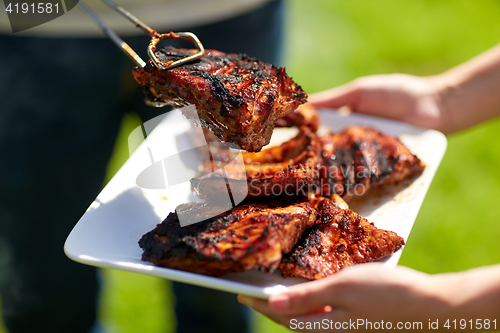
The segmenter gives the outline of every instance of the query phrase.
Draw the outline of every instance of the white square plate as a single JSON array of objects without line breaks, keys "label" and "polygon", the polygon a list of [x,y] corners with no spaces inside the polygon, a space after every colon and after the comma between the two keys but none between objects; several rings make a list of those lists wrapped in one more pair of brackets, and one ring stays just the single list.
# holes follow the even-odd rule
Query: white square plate
[{"label": "white square plate", "polygon": [[[166,115],[163,119],[106,186],[76,225],[66,240],[64,251],[68,257],[80,263],[101,267],[117,269],[160,277],[172,280],[230,292],[265,298],[291,285],[306,282],[299,278],[282,278],[279,272],[268,274],[256,271],[230,274],[218,278],[154,266],[141,260],[142,250],[137,243],[142,235],[151,230],[181,203],[199,201],[191,192],[189,181],[159,190],[145,190],[136,185],[137,176],[156,160],[190,148],[193,144],[189,138],[190,124],[177,109]],[[355,114],[344,115],[332,110],[321,110],[322,127],[336,132],[349,125],[371,125],[386,133],[399,137],[406,146],[426,164],[426,168],[422,175],[412,182],[370,190],[367,195],[350,203],[350,208],[359,213],[380,228],[393,231],[407,240],[425,195],[446,150],[447,140],[443,133],[389,120]],[[276,129],[273,138],[274,142],[282,141],[294,134],[286,129]],[[384,262],[389,266],[395,266],[400,258],[402,249]]]}]

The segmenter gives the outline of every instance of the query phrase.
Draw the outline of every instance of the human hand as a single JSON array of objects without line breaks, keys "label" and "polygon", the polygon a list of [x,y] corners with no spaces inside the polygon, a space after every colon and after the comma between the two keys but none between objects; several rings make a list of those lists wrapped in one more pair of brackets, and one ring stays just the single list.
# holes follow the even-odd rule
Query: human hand
[{"label": "human hand", "polygon": [[[439,318],[448,317],[452,307],[451,296],[454,290],[460,290],[459,281],[451,275],[444,279],[441,275],[432,276],[404,267],[388,268],[378,263],[369,263],[346,268],[334,275],[327,278],[290,287],[285,292],[272,296],[267,300],[254,298],[239,295],[239,301],[288,328],[295,329],[306,332],[319,332],[331,327],[335,328],[335,323],[360,323],[359,319],[365,322],[357,329],[366,329],[367,321],[381,323],[382,321],[394,329],[398,323],[411,323],[413,329],[418,330],[427,329],[429,322]],[[317,322],[329,325],[308,329],[306,324],[298,323]],[[417,322],[421,322],[423,326],[417,327]]]},{"label": "human hand", "polygon": [[384,117],[407,122],[420,126],[436,129],[448,134],[453,131],[446,107],[442,100],[446,87],[441,77],[420,77],[403,74],[389,74],[368,76],[359,78],[343,86],[313,94],[309,98],[309,102],[317,106],[335,108],[345,107],[355,112]]}]

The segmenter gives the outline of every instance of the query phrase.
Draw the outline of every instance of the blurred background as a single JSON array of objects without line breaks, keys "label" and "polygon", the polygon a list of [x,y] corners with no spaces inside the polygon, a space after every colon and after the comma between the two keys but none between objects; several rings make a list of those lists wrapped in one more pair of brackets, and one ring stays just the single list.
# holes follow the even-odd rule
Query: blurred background
[{"label": "blurred background", "polygon": [[[496,0],[409,0],[405,1],[389,0],[368,1],[364,0],[341,1],[337,0],[287,0],[287,33],[284,65],[289,73],[309,94],[343,84],[363,75],[399,72],[420,75],[435,75],[463,62],[498,43],[500,39],[500,2]],[[500,195],[500,145],[496,144],[499,138],[500,121],[493,121],[449,137],[448,149],[428,193],[403,253],[400,264],[428,273],[452,272],[500,262],[500,225],[500,210],[497,202]],[[163,332],[174,332],[175,318],[171,310],[174,301],[171,296],[168,281],[119,271],[103,270],[104,291],[102,296],[101,319],[109,332]],[[128,157],[127,136],[139,124],[137,118],[129,117],[124,120],[121,133],[109,171],[109,179]],[[256,313],[254,323],[254,332],[289,332]],[[0,322],[0,333],[4,332]]]}]

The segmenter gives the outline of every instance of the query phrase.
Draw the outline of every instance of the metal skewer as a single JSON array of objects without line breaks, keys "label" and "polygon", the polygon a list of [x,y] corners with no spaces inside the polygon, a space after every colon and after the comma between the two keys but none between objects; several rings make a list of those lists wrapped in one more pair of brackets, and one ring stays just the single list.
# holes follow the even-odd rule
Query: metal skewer
[{"label": "metal skewer", "polygon": [[[154,65],[159,69],[164,70],[190,62],[199,58],[203,55],[205,51],[202,44],[195,34],[188,32],[172,32],[161,34],[151,28],[139,20],[129,12],[122,7],[109,0],[102,0],[123,15],[148,35],[151,36],[151,40],[147,48],[148,55]],[[194,54],[175,61],[161,62],[155,54],[157,44],[163,39],[181,39],[194,43],[198,51]],[[78,3],[83,10],[96,22],[104,33],[128,56],[140,67],[146,66],[146,62],[126,43],[115,33],[105,25],[103,21],[82,1],[78,1]]]}]

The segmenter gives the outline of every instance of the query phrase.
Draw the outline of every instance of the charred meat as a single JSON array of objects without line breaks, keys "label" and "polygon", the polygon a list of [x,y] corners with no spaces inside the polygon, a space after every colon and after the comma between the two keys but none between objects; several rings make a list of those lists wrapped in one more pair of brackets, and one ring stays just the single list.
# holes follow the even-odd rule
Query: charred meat
[{"label": "charred meat", "polygon": [[212,212],[213,208],[208,207],[204,204],[185,204],[180,207],[153,230],[144,235],[139,243],[143,250],[143,260],[151,262],[159,266],[214,276],[219,276],[229,273],[257,269],[270,272],[277,268],[284,253],[290,252],[293,247],[306,228],[314,223],[316,214],[307,202],[283,205],[276,202],[272,203],[249,204],[239,206],[215,217],[211,217],[201,222],[182,227],[179,220],[179,214],[187,215],[192,214],[197,218],[201,211]]},{"label": "charred meat", "polygon": [[[194,104],[197,112],[184,114],[187,118],[198,125],[211,130],[218,139],[234,147],[252,152],[261,150],[264,145],[268,144],[277,119],[282,117],[296,109],[299,105],[306,102],[307,95],[286,73],[284,69],[241,54],[228,54],[213,50],[207,50],[202,58],[188,64],[167,70],[160,70],[149,62],[144,68],[134,68],[133,74],[137,82],[143,86],[148,98],[155,102],[169,104],[178,107]],[[158,58],[163,62],[180,59],[192,54],[194,50],[165,47],[156,52]]]},{"label": "charred meat", "polygon": [[306,195],[308,191],[303,188],[312,183],[314,174],[314,170],[306,167],[305,165],[300,164],[293,166],[289,166],[283,171],[279,171],[272,175],[249,180],[241,179],[234,179],[226,178],[218,174],[205,178],[195,178],[191,180],[191,185],[194,192],[201,198],[209,201],[216,202],[221,199],[224,201],[229,190],[233,198],[256,198],[286,195],[292,196],[302,192]]},{"label": "charred meat", "polygon": [[311,280],[323,278],[333,274],[346,267],[356,264],[374,261],[386,258],[390,256],[404,245],[404,240],[393,232],[379,229],[358,214],[348,209],[343,209],[329,199],[323,198],[316,200],[315,207],[318,212],[318,219],[315,225],[306,231],[291,253],[285,255],[279,267],[284,277],[300,277]]},{"label": "charred meat", "polygon": [[[192,190],[201,198],[210,201],[215,201],[219,198],[225,198],[229,189],[234,197],[242,198],[246,197],[251,198],[274,196],[285,194],[289,196],[301,193],[306,194],[310,191],[306,187],[314,182],[317,175],[316,166],[318,159],[318,141],[316,136],[307,126],[301,126],[297,136],[278,147],[274,147],[255,153],[243,153],[242,158],[244,163],[240,165],[230,165],[226,162],[232,159],[229,150],[211,149],[213,151],[211,161],[204,161],[202,174],[209,174],[209,172],[214,171],[210,176],[191,179]],[[226,164],[224,170],[215,168],[217,164]]]},{"label": "charred meat", "polygon": [[[207,200],[214,200],[220,195],[227,195],[226,183],[240,196],[247,192],[249,197],[260,197],[280,194],[293,195],[301,193],[327,197],[333,194],[338,194],[346,201],[364,194],[372,187],[395,183],[407,178],[418,175],[424,170],[425,165],[416,155],[412,154],[398,138],[381,132],[372,127],[358,126],[351,126],[338,133],[324,135],[318,137],[308,126],[301,126],[298,135],[279,146],[269,148],[256,153],[243,153],[244,165],[225,167],[225,175],[218,172],[209,176],[193,179],[191,183],[196,194]],[[206,175],[214,169],[214,161],[226,161],[231,159],[229,149],[212,154],[211,161],[206,161],[203,167]]]},{"label": "charred meat", "polygon": [[317,110],[313,105],[307,103],[301,105],[295,110],[287,114],[283,117],[278,119],[276,125],[278,127],[295,127],[306,126],[310,128],[314,133],[318,130],[320,123],[319,114]]},{"label": "charred meat", "polygon": [[421,174],[425,167],[424,163],[415,155],[411,153],[408,149],[397,137],[386,134],[370,126],[350,126],[340,132],[323,136],[319,138],[321,149],[322,165],[319,171],[320,182],[318,186],[320,194],[326,196],[335,193],[341,196],[348,202],[351,198],[365,194],[371,187],[395,183],[409,177]]},{"label": "charred meat", "polygon": [[[312,280],[328,276],[347,266],[387,258],[404,246],[404,240],[393,232],[382,230],[348,208],[346,201],[364,193],[371,187],[394,183],[421,173],[426,166],[402,144],[398,138],[383,133],[371,127],[351,126],[338,133],[320,136],[316,133],[319,123],[316,110],[307,104],[290,114],[302,101],[301,90],[289,82],[281,86],[277,82],[288,82],[279,69],[242,56],[223,54],[212,50],[208,55],[194,63],[165,71],[160,71],[150,66],[135,71],[136,78],[154,99],[180,105],[195,103],[198,109],[201,125],[211,130],[217,138],[205,131],[206,145],[199,145],[205,159],[200,168],[201,176],[191,180],[192,189],[206,203],[190,203],[181,205],[153,230],[143,235],[139,243],[143,251],[142,259],[159,266],[214,276],[256,269],[271,272],[279,268],[285,277],[300,277]],[[279,146],[258,151],[270,138],[259,141],[258,135],[269,136],[279,116],[278,126],[299,126],[299,132],[295,137]],[[188,50],[164,49],[161,54],[168,60]],[[220,143],[219,138],[251,152],[237,152]],[[266,83],[279,91],[276,96],[266,90]],[[279,108],[271,104],[281,99]],[[288,108],[286,117],[282,111]]]}]

